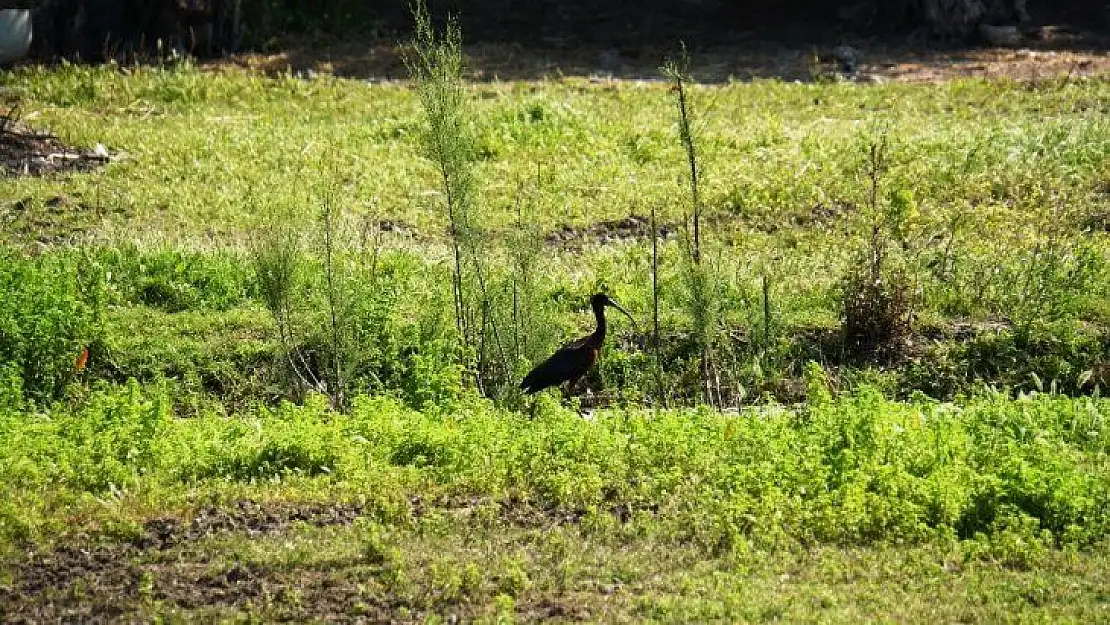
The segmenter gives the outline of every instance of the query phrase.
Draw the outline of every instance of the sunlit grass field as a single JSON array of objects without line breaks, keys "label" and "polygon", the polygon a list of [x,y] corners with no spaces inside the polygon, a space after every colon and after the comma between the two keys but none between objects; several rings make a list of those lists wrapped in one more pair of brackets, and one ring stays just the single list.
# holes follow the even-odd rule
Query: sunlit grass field
[{"label": "sunlit grass field", "polygon": [[[442,236],[447,225],[433,195],[437,190],[434,168],[419,156],[418,131],[423,118],[408,83],[264,76],[233,71],[67,68],[47,70],[27,69],[5,76],[36,122],[79,145],[103,144],[125,156],[104,174],[69,180],[11,181],[10,194],[44,200],[61,193],[110,210],[96,233],[112,242],[184,240],[198,245],[215,237],[226,245],[249,232],[259,206],[315,204],[327,192],[338,192],[349,210],[410,224],[428,237]],[[898,156],[887,181],[892,188],[912,190],[924,219],[935,218],[962,200],[995,223],[1022,223],[1022,216],[1044,204],[1060,210],[1095,203],[1105,207],[1108,86],[1103,79],[1062,79],[1034,83],[964,80],[932,85],[758,82],[711,85],[695,89],[707,209],[720,216],[721,236],[759,250],[758,226],[782,225],[818,206],[862,202],[868,189],[860,177],[865,142],[887,132]],[[570,78],[556,81],[471,84],[473,123],[478,128],[484,221],[496,231],[515,223],[517,198],[523,197],[528,220],[544,230],[642,214],[655,205],[663,221],[677,221],[683,213],[681,145],[676,141],[673,99],[667,81],[594,81]]]},{"label": "sunlit grass field", "polygon": [[[79,147],[102,144],[118,159],[91,173],[3,178],[0,207],[0,620],[112,619],[708,621],[1097,622],[1110,618],[1107,535],[1110,524],[1110,405],[1103,397],[1110,378],[1110,83],[1104,79],[883,84],[750,82],[692,86],[702,180],[704,243],[721,308],[720,406],[702,405],[681,240],[690,208],[673,95],[667,83],[583,79],[468,83],[469,123],[475,134],[476,224],[489,265],[491,316],[512,314],[507,387],[561,342],[589,331],[588,295],[608,291],[634,314],[636,325],[617,319],[587,400],[548,392],[531,403],[504,389],[478,393],[463,369],[451,308],[451,240],[438,173],[420,146],[424,116],[411,84],[198,69],[28,67],[2,74],[27,122]],[[325,269],[318,261],[325,204],[341,214],[358,360],[352,367],[349,405],[333,410],[324,394],[296,392],[287,373],[286,341],[266,304],[256,258],[275,215],[295,225],[308,256],[298,298],[299,353],[326,358]],[[897,227],[887,227],[893,265],[913,288],[912,328],[894,356],[851,357],[840,342],[845,281],[864,260],[875,214],[897,209]],[[659,267],[661,375],[653,374],[651,211],[664,229]],[[890,155],[872,202],[868,150],[882,140]]]}]

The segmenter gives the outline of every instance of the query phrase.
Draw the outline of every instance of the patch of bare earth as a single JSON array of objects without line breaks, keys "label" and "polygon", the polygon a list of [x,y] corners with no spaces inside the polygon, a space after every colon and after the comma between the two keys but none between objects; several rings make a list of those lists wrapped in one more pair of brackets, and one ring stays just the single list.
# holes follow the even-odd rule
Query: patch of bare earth
[{"label": "patch of bare earth", "polygon": [[[364,513],[358,504],[261,504],[242,500],[230,509],[206,507],[187,523],[172,517],[149,519],[140,535],[130,542],[97,542],[63,545],[42,552],[32,551],[14,569],[10,586],[0,585],[0,621],[14,623],[36,623],[63,620],[94,621],[114,620],[141,613],[145,604],[158,601],[164,606],[188,610],[228,608],[257,610],[269,605],[276,614],[290,619],[310,615],[317,618],[373,612],[373,602],[361,596],[356,584],[321,568],[291,569],[234,564],[229,568],[213,568],[213,555],[189,548],[190,543],[216,535],[238,533],[253,537],[279,535],[298,523],[319,527],[349,524]],[[160,553],[177,547],[178,555],[170,561],[157,557]]]},{"label": "patch of bare earth", "polygon": [[[939,47],[860,38],[845,46],[821,46],[806,42],[770,43],[741,33],[734,44],[693,49],[691,73],[702,82],[767,78],[808,81],[838,72],[835,49],[850,49],[854,68],[843,77],[864,82],[934,82],[963,77],[1011,78],[1017,80],[1042,80],[1062,76],[1079,77],[1110,75],[1110,59],[1105,40],[1089,41],[1045,27],[1017,47]],[[663,46],[610,47],[542,42],[530,47],[505,43],[481,43],[466,47],[468,73],[473,80],[536,80],[578,76],[602,79],[654,80],[662,78],[660,62],[675,52]],[[389,41],[366,43],[289,41],[279,53],[244,53],[207,63],[213,70],[234,67],[269,73],[290,71],[309,75],[316,73],[375,80],[398,80],[408,78],[399,44]]]},{"label": "patch of bare earth", "polygon": [[[0,178],[22,176],[44,176],[92,171],[103,166],[117,157],[100,144],[88,150],[70,146],[51,133],[33,128],[18,120],[19,110],[17,106],[10,108],[0,108]],[[72,242],[82,237],[105,217],[102,207],[74,200],[64,195],[58,195],[39,205],[30,196],[0,207],[0,229],[8,233],[12,241],[35,242],[44,245]],[[123,209],[112,209],[113,214]]]},{"label": "patch of bare earth", "polygon": [[0,176],[32,175],[37,176],[66,172],[80,172],[93,170],[106,164],[112,158],[102,145],[92,149],[81,149],[68,146],[51,133],[34,129],[16,119],[18,108],[0,112]]},{"label": "patch of bare earth", "polygon": [[[580,248],[587,244],[607,245],[615,243],[649,239],[651,233],[650,218],[633,214],[625,218],[614,220],[607,220],[596,222],[584,227],[565,225],[547,234],[544,239],[548,244],[570,249]],[[678,229],[672,224],[658,224],[658,236],[663,239],[672,238]]]},{"label": "patch of bare earth", "polygon": [[[136,538],[117,542],[106,537],[88,538],[30,552],[12,568],[10,585],[0,584],[0,622],[13,623],[126,621],[158,611],[221,613],[252,611],[273,619],[341,621],[362,620],[395,620],[399,613],[416,620],[428,606],[404,597],[382,592],[375,580],[381,568],[360,558],[327,559],[293,565],[225,561],[220,554],[204,550],[202,540],[226,536],[269,537],[292,535],[301,524],[315,527],[346,526],[366,513],[360,504],[323,504],[261,503],[245,500],[224,508],[206,507],[188,521],[173,517],[150,518]],[[413,497],[409,510],[414,519],[436,511],[466,524],[489,518],[510,528],[546,529],[579,523],[583,511],[561,511],[514,499],[499,502],[483,497],[459,498],[431,501]],[[586,613],[556,596],[525,607],[523,613],[532,618],[586,619]],[[493,512],[492,517],[479,516],[484,508]]]}]

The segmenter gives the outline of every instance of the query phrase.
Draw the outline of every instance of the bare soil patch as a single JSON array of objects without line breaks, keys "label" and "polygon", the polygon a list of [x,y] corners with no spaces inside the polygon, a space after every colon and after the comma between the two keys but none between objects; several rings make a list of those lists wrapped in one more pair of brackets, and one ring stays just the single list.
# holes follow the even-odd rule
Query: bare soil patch
[{"label": "bare soil patch", "polygon": [[[1063,76],[1075,78],[1110,74],[1110,54],[1105,41],[1082,39],[1047,27],[1020,47],[945,47],[860,38],[850,39],[847,46],[827,46],[806,42],[769,43],[757,40],[752,33],[740,33],[732,44],[692,49],[692,72],[698,80],[708,83],[765,78],[808,81],[838,76],[860,82],[934,82],[963,77],[1011,78],[1017,80],[1042,80]],[[661,61],[674,53],[674,49],[657,45],[631,47],[543,44],[528,47],[512,43],[479,43],[465,48],[469,77],[474,80],[542,80],[576,76],[597,79],[662,80]],[[408,79],[400,46],[391,40],[367,43],[302,41],[286,41],[278,53],[243,53],[207,63],[213,69],[241,68],[268,73],[293,72],[305,76],[326,74],[377,81]],[[851,49],[851,71],[844,71],[836,49]]]},{"label": "bare soil patch", "polygon": [[186,549],[172,563],[154,562],[158,553],[222,533],[243,533],[252,537],[281,534],[297,522],[319,527],[349,524],[364,513],[359,504],[327,504],[259,503],[243,499],[229,508],[205,507],[189,523],[169,516],[147,520],[140,535],[131,541],[62,545],[43,552],[31,551],[15,569],[11,586],[0,586],[0,620],[16,623],[34,623],[59,620],[113,620],[140,611],[143,601],[157,600],[187,609],[259,606],[295,592],[311,611],[300,615],[348,614],[358,593],[356,587],[330,578],[325,571],[275,570],[237,565],[221,570],[211,570],[211,555]]},{"label": "bare soil patch", "polygon": [[90,171],[108,163],[112,158],[101,144],[92,149],[82,149],[68,146],[56,136],[46,131],[36,130],[14,118],[15,108],[0,115],[0,176],[34,175],[39,176],[57,173]]},{"label": "bare soil patch", "polygon": [[166,549],[183,542],[195,541],[223,532],[240,532],[252,537],[279,534],[287,530],[292,524],[300,522],[319,527],[334,525],[346,525],[363,515],[364,509],[360,504],[312,504],[270,503],[262,504],[249,500],[241,500],[230,508],[205,507],[187,524],[178,519],[170,517],[155,518],[145,522],[143,534],[132,544],[139,549]]},{"label": "bare soil patch", "polygon": [[[426,606],[401,596],[382,593],[376,581],[384,565],[357,558],[329,559],[291,566],[220,560],[220,554],[199,549],[195,542],[222,535],[277,536],[296,531],[295,524],[323,527],[350,524],[365,513],[363,506],[349,503],[290,503],[243,500],[226,507],[205,507],[189,520],[166,516],[147,520],[137,538],[114,542],[107,537],[87,538],[40,551],[32,550],[13,568],[11,585],[0,584],[0,622],[35,623],[69,620],[96,622],[152,617],[154,608],[212,612],[250,610],[276,620],[377,621],[395,620],[402,607],[416,621]],[[467,498],[433,501],[412,498],[410,510],[416,519],[435,510],[470,523],[479,509],[492,506],[498,521],[512,527],[545,528],[578,523],[585,512],[564,512],[517,500],[495,502],[488,498]],[[536,615],[583,618],[557,603],[537,607]]]},{"label": "bare soil patch", "polygon": [[352,614],[381,620],[390,614],[390,606],[378,598],[361,594],[356,576],[337,575],[352,564],[340,562],[293,568],[286,568],[234,563],[229,566],[216,566],[199,552],[184,553],[170,562],[152,562],[132,546],[116,545],[89,549],[62,548],[28,562],[16,574],[16,585],[10,589],[0,588],[0,616],[7,623],[36,623],[75,620],[85,622],[129,620],[147,612],[156,602],[163,608],[216,611],[223,609],[265,611],[268,617],[282,619],[352,620]]},{"label": "bare soil patch", "polygon": [[[584,227],[565,225],[547,234],[544,239],[548,244],[568,248],[579,248],[588,243],[603,245],[621,242],[648,239],[651,235],[650,219],[646,217],[634,214],[625,218],[596,222]],[[677,226],[673,224],[660,224],[658,228],[658,236],[664,240],[677,235]]]}]

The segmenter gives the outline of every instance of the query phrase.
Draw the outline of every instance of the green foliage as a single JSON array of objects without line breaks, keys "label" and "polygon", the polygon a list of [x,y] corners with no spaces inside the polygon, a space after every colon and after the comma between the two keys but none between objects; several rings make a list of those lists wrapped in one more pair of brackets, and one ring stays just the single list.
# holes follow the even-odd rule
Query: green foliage
[{"label": "green foliage", "polygon": [[298,475],[316,476],[335,472],[352,451],[342,437],[339,429],[327,423],[325,416],[326,400],[319,396],[311,396],[303,408],[293,409],[287,405],[273,411],[263,410],[247,420],[229,420],[217,417],[201,417],[194,427],[177,429],[177,441],[191,451],[168,468],[173,478],[192,482],[208,479],[224,479],[240,481],[275,480]]},{"label": "green foliage", "polygon": [[10,411],[14,412],[18,409],[23,407],[22,377],[19,370],[13,364],[9,363],[0,368],[0,410]]},{"label": "green foliage", "polygon": [[949,399],[969,388],[988,385],[1017,392],[1043,392],[1073,395],[1104,392],[1110,383],[1110,371],[1105,368],[1107,354],[1110,349],[1110,336],[1104,331],[1094,331],[1063,322],[1034,328],[1027,336],[1009,328],[987,332],[968,340],[934,349],[927,358],[912,363],[901,372],[899,387],[903,389],[919,389],[934,397]]},{"label": "green foliage", "polygon": [[199,487],[214,480],[249,483],[307,477],[358,490],[369,484],[419,484],[448,496],[514,497],[562,515],[593,518],[594,531],[613,532],[622,527],[713,552],[728,551],[748,545],[851,544],[878,541],[929,541],[951,535],[1012,551],[1011,533],[1033,527],[1039,544],[1094,545],[1110,530],[1110,483],[1104,460],[1110,448],[1107,401],[1042,396],[1014,401],[994,393],[951,406],[919,398],[907,403],[890,402],[874,391],[816,401],[797,411],[770,406],[730,416],[708,411],[600,412],[592,423],[558,407],[541,407],[535,421],[502,411],[483,400],[465,400],[416,412],[388,398],[355,400],[349,416],[331,412],[323,398],[230,418],[214,415],[174,421],[162,396],[147,397],[135,387],[93,394],[83,408],[58,407],[40,418],[5,411],[2,434],[13,443],[0,454],[1,487],[9,496],[27,497],[42,483],[73,493],[184,482]]},{"label": "green foliage", "polygon": [[460,353],[447,327],[446,294],[438,289],[437,275],[410,253],[383,250],[379,236],[355,236],[353,227],[336,214],[320,222],[319,245],[308,245],[290,217],[270,219],[259,231],[254,242],[253,260],[257,290],[275,322],[282,347],[277,368],[289,372],[285,383],[294,389],[293,398],[301,399],[310,390],[327,394],[335,406],[345,406],[352,396],[374,393],[399,393],[415,406],[447,400],[461,390]]},{"label": "green foliage", "polygon": [[1087,295],[1101,284],[1105,270],[1105,262],[1097,246],[1088,240],[1068,234],[1048,233],[1029,250],[1024,250],[1017,270],[1005,277],[1014,287],[1003,299],[1003,309],[1009,311],[1016,323],[1021,338],[1028,338],[1034,324],[1056,321],[1074,315]]},{"label": "green foliage", "polygon": [[8,494],[47,486],[78,492],[102,493],[107,490],[127,488],[140,482],[166,460],[164,447],[169,423],[169,403],[164,394],[156,390],[148,397],[133,383],[125,388],[93,393],[80,409],[51,411],[48,415],[22,415],[16,411],[6,410],[0,418],[0,432],[11,447],[0,459],[3,474],[2,487]]},{"label": "green foliage", "polygon": [[862,246],[853,265],[844,277],[840,288],[842,300],[842,324],[845,347],[851,355],[867,357],[898,347],[897,343],[909,332],[914,308],[914,289],[906,275],[905,262],[895,256],[898,243],[904,251],[908,246],[910,220],[916,208],[912,192],[905,190],[887,190],[883,185],[894,164],[888,135],[884,133],[879,139],[866,142],[862,170],[867,189],[862,218],[865,226]]},{"label": "green foliage", "polygon": [[692,337],[700,352],[699,393],[706,402],[720,407],[722,402],[718,368],[717,342],[721,319],[720,287],[715,263],[704,262],[706,247],[702,232],[702,225],[704,208],[699,185],[703,174],[698,156],[701,149],[700,123],[690,93],[689,59],[683,46],[681,60],[669,62],[663,70],[673,84],[677,114],[677,134],[686,156],[689,208],[688,216],[684,211],[682,224],[683,276],[685,289],[685,302],[688,313]]},{"label": "green foliage", "polygon": [[94,260],[81,254],[28,258],[5,248],[0,248],[0,372],[6,380],[4,392],[14,403],[20,396],[38,402],[45,402],[60,396],[69,382],[79,373],[75,363],[85,347],[92,347],[99,340],[103,309],[102,283]]},{"label": "green foliage", "polygon": [[294,396],[299,398],[304,395],[308,381],[304,377],[312,372],[302,370],[305,365],[302,354],[297,350],[298,333],[303,330],[300,326],[301,312],[304,307],[304,275],[307,269],[307,264],[302,247],[302,235],[289,216],[279,212],[265,216],[252,242],[252,257],[255,281],[261,301],[275,321],[281,346],[281,369],[286,371],[289,384],[295,389]]},{"label": "green foliage", "polygon": [[188,310],[206,310],[225,311],[240,304],[253,295],[251,277],[243,260],[232,254],[190,252],[177,249],[143,250],[133,246],[97,250],[96,259],[107,276],[107,288],[114,303],[149,306],[173,313]]},{"label": "green foliage", "polygon": [[[713,174],[700,182],[699,197],[712,238],[701,271],[692,271],[683,241],[662,240],[660,272],[663,385],[675,399],[694,400],[706,385],[698,345],[712,344],[714,384],[728,404],[802,399],[807,361],[821,362],[837,388],[850,388],[861,380],[898,379],[900,397],[920,390],[946,398],[988,383],[1007,390],[1092,394],[1106,387],[1105,302],[1110,295],[1104,234],[1079,218],[1105,204],[1106,121],[1089,104],[1105,99],[1106,80],[1072,80],[1053,90],[1029,90],[1018,84],[969,80],[930,86],[756,83],[689,86],[694,104],[713,103],[674,136],[673,95],[664,84],[596,84],[570,79],[531,85],[464,82],[458,29],[436,32],[428,22],[411,61],[422,89],[344,80],[171,68],[21,67],[4,75],[44,123],[71,143],[125,148],[132,156],[95,175],[58,180],[15,178],[5,188],[3,215],[37,225],[58,196],[98,219],[91,235],[102,245],[76,266],[103,278],[109,336],[93,346],[87,376],[119,382],[133,375],[146,383],[164,375],[176,386],[232,405],[302,398],[311,390],[335,392],[336,361],[350,393],[392,393],[416,408],[453,402],[477,372],[487,393],[515,406],[514,381],[562,340],[584,334],[591,320],[579,307],[596,288],[610,291],[642,321],[650,304],[650,250],[642,229],[624,233],[620,221],[657,205],[660,222],[672,233],[691,209],[676,173],[693,138],[699,167]],[[600,366],[602,401],[639,402],[650,385],[643,333],[616,324]],[[320,259],[318,222],[302,210],[333,193],[338,215],[383,236],[369,246],[347,239],[334,256],[332,288]],[[861,320],[855,336],[903,335],[912,345],[894,371],[872,373],[875,357],[844,362],[836,325],[850,317]],[[15,402],[59,395],[74,355],[55,358],[48,393],[26,381],[22,364],[9,366],[5,393]],[[415,197],[444,200],[447,192],[472,202],[457,259],[452,259],[451,214]],[[889,159],[870,160],[871,135],[860,135],[860,120],[879,109],[895,148]],[[470,339],[459,345],[447,264],[463,271]],[[253,246],[253,264],[236,247],[261,217],[269,244]],[[345,321],[328,330],[326,293],[338,294]],[[67,252],[48,247],[34,264],[69,263]],[[450,183],[437,195],[418,181],[442,181],[445,165]],[[871,279],[876,248],[885,262],[880,281]],[[772,277],[767,317],[759,277]],[[61,325],[65,306],[44,305]],[[270,307],[277,327],[257,311]],[[910,308],[921,327],[908,326]],[[576,235],[565,247],[558,234]]]},{"label": "green foliage", "polygon": [[[425,120],[421,141],[424,156],[435,166],[448,224],[453,256],[452,288],[457,329],[465,354],[473,355],[463,361],[473,375],[479,389],[491,396],[502,397],[513,392],[520,342],[509,344],[510,334],[519,334],[520,291],[514,282],[510,288],[514,306],[512,318],[505,314],[509,282],[495,280],[491,258],[496,252],[489,233],[485,232],[479,208],[477,160],[485,154],[479,147],[475,130],[476,120],[463,77],[462,35],[457,22],[451,17],[443,32],[436,32],[423,1],[412,4],[416,28],[405,61],[416,86]],[[526,119],[535,122],[544,120],[543,108],[532,107]],[[519,266],[525,257],[517,254],[514,259]]]}]

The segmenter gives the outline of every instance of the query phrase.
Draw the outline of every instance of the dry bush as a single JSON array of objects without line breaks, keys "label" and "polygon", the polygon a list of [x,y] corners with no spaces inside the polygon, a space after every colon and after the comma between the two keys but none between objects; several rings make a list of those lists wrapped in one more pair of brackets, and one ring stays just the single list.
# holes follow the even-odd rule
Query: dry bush
[{"label": "dry bush", "polygon": [[843,283],[843,321],[844,345],[849,357],[864,358],[891,354],[905,337],[910,329],[912,310],[912,289],[908,281],[898,273],[890,272],[885,275],[874,275],[868,268],[847,277]]}]

